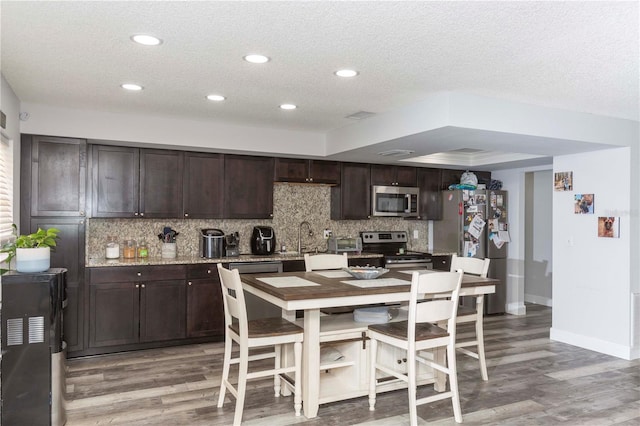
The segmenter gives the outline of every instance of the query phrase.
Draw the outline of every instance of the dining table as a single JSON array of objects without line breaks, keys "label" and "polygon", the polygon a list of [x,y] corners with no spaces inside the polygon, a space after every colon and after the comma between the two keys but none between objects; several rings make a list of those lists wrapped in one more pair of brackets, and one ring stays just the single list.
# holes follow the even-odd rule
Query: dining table
[{"label": "dining table", "polygon": [[[409,300],[412,276],[412,272],[427,273],[437,273],[441,271],[413,268],[391,269],[384,275],[376,279],[356,279],[343,270],[329,270],[323,271],[240,274],[244,291],[252,294],[281,308],[283,317],[291,321],[296,321],[296,311],[303,311],[303,327],[304,331],[302,373],[302,394],[304,415],[308,418],[317,417],[320,403],[320,375],[321,369],[320,342],[321,309],[355,306],[387,304],[400,304]],[[476,296],[493,293],[500,282],[496,279],[464,274],[459,296]]]}]

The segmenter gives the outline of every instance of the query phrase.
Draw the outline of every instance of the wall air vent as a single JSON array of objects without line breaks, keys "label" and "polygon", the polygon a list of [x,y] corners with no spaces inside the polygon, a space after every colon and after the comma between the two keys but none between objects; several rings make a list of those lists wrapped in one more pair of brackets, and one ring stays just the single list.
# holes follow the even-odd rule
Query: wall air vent
[{"label": "wall air vent", "polygon": [[414,153],[415,151],[410,150],[396,149],[392,149],[394,150],[382,151],[384,152],[379,152],[378,155],[392,157],[399,157],[409,155]]},{"label": "wall air vent", "polygon": [[362,111],[360,111],[353,114],[349,115],[344,118],[346,118],[354,120],[360,120],[368,118],[376,114],[372,112]]}]

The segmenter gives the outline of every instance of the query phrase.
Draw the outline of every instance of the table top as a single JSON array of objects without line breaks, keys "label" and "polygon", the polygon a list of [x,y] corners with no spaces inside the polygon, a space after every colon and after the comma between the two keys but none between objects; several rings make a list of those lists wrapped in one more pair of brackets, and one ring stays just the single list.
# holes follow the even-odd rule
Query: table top
[{"label": "table top", "polygon": [[[381,286],[373,286],[359,287],[362,283],[350,276],[334,277],[325,276],[329,271],[273,273],[240,274],[243,283],[284,301],[294,301],[346,297],[407,293],[410,291],[411,277],[410,268],[405,269],[393,269],[375,281],[380,282]],[[484,278],[464,274],[462,288],[499,285],[500,281],[492,278]],[[407,283],[402,285],[396,285],[399,279]],[[353,281],[355,285],[348,284],[343,281]],[[271,285],[264,281],[270,281],[276,285]],[[383,285],[388,282],[394,285]]]}]

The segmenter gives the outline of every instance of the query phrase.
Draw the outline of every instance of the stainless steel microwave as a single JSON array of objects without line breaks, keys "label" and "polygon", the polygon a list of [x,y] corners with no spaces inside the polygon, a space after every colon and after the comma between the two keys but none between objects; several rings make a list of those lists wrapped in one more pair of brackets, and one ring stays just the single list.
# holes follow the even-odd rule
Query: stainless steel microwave
[{"label": "stainless steel microwave", "polygon": [[372,216],[416,217],[419,215],[418,209],[419,203],[419,188],[415,187],[383,186],[372,186]]}]

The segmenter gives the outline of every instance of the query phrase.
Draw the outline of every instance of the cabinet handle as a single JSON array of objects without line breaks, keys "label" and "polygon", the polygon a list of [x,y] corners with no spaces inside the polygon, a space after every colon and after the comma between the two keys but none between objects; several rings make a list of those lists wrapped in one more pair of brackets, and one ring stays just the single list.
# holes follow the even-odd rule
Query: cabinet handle
[{"label": "cabinet handle", "polygon": [[189,217],[189,215],[190,214],[186,213],[185,212],[184,217]]},{"label": "cabinet handle", "polygon": [[145,288],[145,284],[141,284],[141,288]]},{"label": "cabinet handle", "polygon": [[144,215],[143,211],[142,213],[141,211],[140,216],[143,217]]},{"label": "cabinet handle", "polygon": [[190,282],[189,280],[188,285],[191,286],[192,284],[191,280]]},{"label": "cabinet handle", "polygon": [[140,214],[138,212],[134,212],[134,216],[138,216]]},{"label": "cabinet handle", "polygon": [[79,214],[80,216],[84,216],[85,214],[85,212],[84,211],[80,211]]},{"label": "cabinet handle", "polygon": [[402,362],[399,358],[397,361],[397,364],[401,364]]},{"label": "cabinet handle", "polygon": [[313,182],[313,178],[312,177],[308,179],[310,180],[308,181]]},{"label": "cabinet handle", "polygon": [[138,288],[139,288],[139,284],[136,284],[135,287]]},{"label": "cabinet handle", "polygon": [[141,272],[138,272],[137,275],[139,277],[143,276],[142,275]]},{"label": "cabinet handle", "polygon": [[[406,363],[408,361],[406,360],[408,359],[404,358],[403,357],[402,362]],[[144,285],[143,286],[144,288]]]},{"label": "cabinet handle", "polygon": [[211,272],[211,270],[207,270],[207,274],[210,274]]}]

